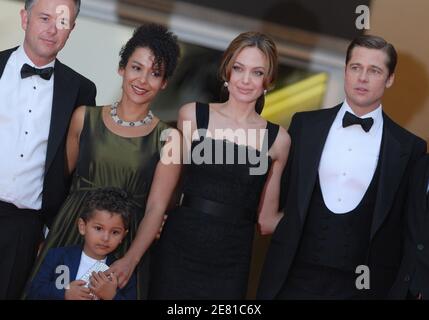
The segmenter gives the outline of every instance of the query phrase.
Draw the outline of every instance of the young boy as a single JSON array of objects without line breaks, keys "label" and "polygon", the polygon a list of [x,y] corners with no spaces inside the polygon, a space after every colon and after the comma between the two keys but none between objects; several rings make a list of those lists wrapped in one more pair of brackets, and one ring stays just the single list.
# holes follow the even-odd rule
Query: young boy
[{"label": "young boy", "polygon": [[[87,300],[100,299],[105,300],[136,299],[136,279],[134,274],[124,289],[118,289],[117,277],[113,273],[107,277],[103,272],[115,260],[112,254],[122,241],[128,232],[130,208],[126,193],[120,189],[114,188],[106,188],[93,191],[88,197],[85,208],[80,217],[78,223],[79,232],[84,238],[84,245],[56,248],[50,249],[38,272],[29,286],[27,298],[32,299]],[[85,281],[89,278],[89,282]]]}]

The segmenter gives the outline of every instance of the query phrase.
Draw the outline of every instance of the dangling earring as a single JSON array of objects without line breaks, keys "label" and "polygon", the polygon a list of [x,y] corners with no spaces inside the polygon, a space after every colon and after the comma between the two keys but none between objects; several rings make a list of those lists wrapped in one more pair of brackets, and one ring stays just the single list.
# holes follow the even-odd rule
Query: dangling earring
[{"label": "dangling earring", "polygon": [[267,93],[267,89],[264,89],[263,93],[264,95],[264,97]]},{"label": "dangling earring", "polygon": [[228,83],[226,80],[223,85],[225,85],[223,86],[227,88],[229,84]]}]

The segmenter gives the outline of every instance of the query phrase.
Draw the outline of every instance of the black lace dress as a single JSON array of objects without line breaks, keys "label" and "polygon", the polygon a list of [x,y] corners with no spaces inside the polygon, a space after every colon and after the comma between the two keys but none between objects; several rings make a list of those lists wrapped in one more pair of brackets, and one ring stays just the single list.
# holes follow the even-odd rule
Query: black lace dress
[{"label": "black lace dress", "polygon": [[[154,248],[154,257],[149,296],[150,299],[244,299],[246,294],[257,208],[271,163],[271,158],[250,147],[236,144],[225,140],[217,140],[202,136],[200,140],[193,141],[191,151],[200,155],[204,155],[206,148],[201,148],[205,142],[211,145],[212,151],[205,163],[198,164],[194,156],[190,164],[185,166],[183,189],[184,198],[181,205],[169,213],[161,238]],[[209,105],[197,103],[196,116],[198,129],[207,129],[209,118]],[[265,150],[269,150],[277,135],[279,127],[268,122],[265,143],[269,144]],[[234,150],[234,164],[225,164],[227,149]],[[266,162],[265,168],[252,160],[252,154]],[[263,168],[263,174],[250,174],[250,168]],[[219,154],[219,147],[225,152],[216,158],[216,150]],[[243,152],[249,156],[244,159],[239,157]]]}]

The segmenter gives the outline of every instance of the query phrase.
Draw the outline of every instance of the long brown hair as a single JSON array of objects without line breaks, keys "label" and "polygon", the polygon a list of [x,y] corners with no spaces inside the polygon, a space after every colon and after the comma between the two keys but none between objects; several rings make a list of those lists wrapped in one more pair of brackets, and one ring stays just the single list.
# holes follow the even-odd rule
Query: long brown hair
[{"label": "long brown hair", "polygon": [[[225,51],[222,58],[219,70],[219,75],[222,81],[229,81],[232,68],[238,54],[246,47],[257,47],[264,55],[268,61],[268,71],[264,77],[264,89],[269,89],[275,81],[277,77],[278,57],[276,45],[272,39],[263,33],[257,32],[246,32],[238,35],[229,45]],[[265,100],[263,93],[256,101],[255,110],[259,115],[262,112]]]}]

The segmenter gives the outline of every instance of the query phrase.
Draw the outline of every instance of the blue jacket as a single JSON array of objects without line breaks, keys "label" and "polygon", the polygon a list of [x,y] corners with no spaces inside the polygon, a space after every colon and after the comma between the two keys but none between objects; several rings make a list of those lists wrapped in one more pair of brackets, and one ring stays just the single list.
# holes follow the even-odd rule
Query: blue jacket
[{"label": "blue jacket", "polygon": [[[49,250],[38,272],[28,287],[27,295],[27,299],[35,299],[40,300],[44,299],[53,300],[64,300],[65,289],[58,289],[56,285],[57,278],[62,274],[56,272],[57,267],[63,265],[69,267],[70,282],[75,281],[80,262],[82,251],[82,246],[69,246],[65,247],[53,248]],[[114,300],[135,300],[137,296],[136,279],[135,273],[133,274],[128,283],[123,289],[118,290]],[[115,260],[114,256],[111,254],[107,256],[106,263],[109,267]]]}]

